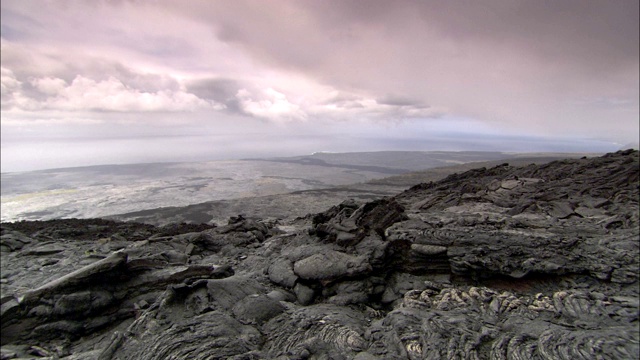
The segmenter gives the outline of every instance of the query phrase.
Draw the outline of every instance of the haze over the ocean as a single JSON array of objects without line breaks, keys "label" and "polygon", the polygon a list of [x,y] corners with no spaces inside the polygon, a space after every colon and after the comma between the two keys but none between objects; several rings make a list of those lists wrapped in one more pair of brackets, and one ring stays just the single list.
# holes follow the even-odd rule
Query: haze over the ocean
[{"label": "haze over the ocean", "polygon": [[377,0],[317,1],[115,1],[55,1],[3,0],[1,4],[1,110],[2,172],[97,164],[228,159],[247,157],[295,155],[321,151],[432,150],[571,151],[606,152],[639,140],[639,9],[637,0],[485,1],[392,1]]}]

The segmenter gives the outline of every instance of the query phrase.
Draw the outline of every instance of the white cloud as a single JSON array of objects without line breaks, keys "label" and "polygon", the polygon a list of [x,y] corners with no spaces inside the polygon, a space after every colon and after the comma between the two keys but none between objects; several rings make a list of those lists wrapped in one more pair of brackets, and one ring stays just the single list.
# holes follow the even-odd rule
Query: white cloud
[{"label": "white cloud", "polygon": [[48,95],[46,99],[37,101],[29,96],[22,87],[22,83],[18,81],[10,70],[3,68],[2,82],[3,98],[2,102],[4,107],[27,111],[51,110],[68,111],[146,112],[169,112],[207,110],[223,110],[224,105],[208,100],[201,99],[193,94],[180,90],[161,90],[154,92],[143,91],[126,85],[118,79],[112,76],[104,80],[99,81],[79,75],[68,85],[63,79],[51,77],[33,78],[29,80],[33,87],[43,94]]},{"label": "white cloud", "polygon": [[15,74],[11,70],[1,66],[0,85],[1,92],[4,96],[5,94],[9,95],[11,91],[12,92],[20,88],[21,82],[16,79]]},{"label": "white cloud", "polygon": [[127,87],[118,79],[111,77],[104,81],[96,81],[78,75],[69,86],[64,88],[58,97],[46,101],[48,106],[55,109],[76,110],[129,111],[141,112],[148,111],[191,111],[208,108],[219,109],[219,105],[210,103],[195,96],[181,91],[170,91],[144,92]]},{"label": "white cloud", "polygon": [[263,90],[252,92],[243,88],[237,92],[236,97],[238,98],[241,109],[247,114],[260,118],[262,118],[277,122],[296,121],[294,120],[303,121],[307,119],[307,114],[301,109],[300,105],[290,102],[286,95],[271,88],[267,88]]},{"label": "white cloud", "polygon": [[[387,121],[392,122],[419,118],[423,119],[440,117],[447,112],[441,108],[437,109],[417,103],[409,103],[393,104],[381,102],[371,97],[350,92],[340,91],[309,82],[303,85],[299,82],[292,86],[286,86],[278,90],[268,87],[260,90],[243,88],[237,91],[236,96],[241,111],[246,115],[280,123],[298,121],[306,121],[310,118],[331,120],[343,122],[348,121]],[[305,96],[296,96],[301,92]]]},{"label": "white cloud", "polygon": [[37,102],[24,95],[22,91],[22,87],[23,83],[17,79],[13,71],[2,66],[1,73],[1,97],[2,111],[13,109],[15,108],[29,110],[36,108],[39,106]]},{"label": "white cloud", "polygon": [[[568,6],[529,2],[512,6],[497,6],[487,13],[484,4],[428,1],[392,3],[381,1],[278,2],[210,1],[58,2],[2,1],[2,125],[13,129],[42,127],[45,135],[62,126],[69,136],[89,136],[107,129],[130,136],[132,126],[140,127],[139,137],[153,131],[174,135],[177,129],[199,134],[209,126],[215,134],[230,128],[239,129],[228,141],[245,142],[247,128],[260,133],[284,133],[293,138],[328,133],[330,138],[372,130],[371,138],[393,136],[386,127],[409,128],[420,125],[426,135],[442,129],[454,118],[478,120],[495,131],[509,131],[518,134],[546,135],[569,134],[577,137],[637,141],[638,115],[637,11],[625,11],[626,7],[637,10],[637,2],[581,2],[580,6],[569,5],[576,16],[567,18],[553,8]],[[370,150],[384,146],[380,141],[374,141]],[[273,146],[284,147],[284,141]]]},{"label": "white cloud", "polygon": [[50,77],[44,77],[42,78],[35,78],[31,79],[30,83],[38,90],[43,93],[49,95],[56,95],[60,93],[68,84],[62,79]]},{"label": "white cloud", "polygon": [[318,101],[321,105],[315,107],[315,112],[320,115],[327,116],[337,119],[347,120],[360,119],[379,121],[399,121],[409,119],[421,118],[423,119],[440,117],[446,113],[445,109],[439,108],[435,108],[417,103],[391,104],[381,102],[373,98],[354,94],[350,94],[340,93],[335,91],[330,98]]}]

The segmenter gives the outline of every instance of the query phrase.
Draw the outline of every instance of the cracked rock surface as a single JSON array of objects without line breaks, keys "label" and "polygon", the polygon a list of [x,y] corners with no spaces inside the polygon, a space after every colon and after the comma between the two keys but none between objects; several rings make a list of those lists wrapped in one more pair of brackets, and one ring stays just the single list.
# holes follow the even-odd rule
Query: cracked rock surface
[{"label": "cracked rock surface", "polygon": [[97,219],[3,223],[0,241],[1,273],[2,359],[23,358],[75,359],[490,359],[634,359],[640,357],[639,302],[639,151],[623,151],[599,157],[556,161],[547,164],[512,167],[507,164],[455,174],[437,182],[418,184],[395,196],[362,203],[349,199],[320,213],[289,221],[236,217],[219,226],[178,224],[162,227]]}]

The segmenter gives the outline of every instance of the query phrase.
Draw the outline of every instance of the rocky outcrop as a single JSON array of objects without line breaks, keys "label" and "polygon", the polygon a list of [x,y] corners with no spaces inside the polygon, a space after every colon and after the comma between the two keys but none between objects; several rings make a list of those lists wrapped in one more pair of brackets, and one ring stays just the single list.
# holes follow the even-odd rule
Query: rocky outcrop
[{"label": "rocky outcrop", "polygon": [[638,274],[639,266],[639,164],[637,151],[624,151],[597,158],[583,158],[522,167],[501,166],[471,170],[433,183],[419,184],[396,196],[365,203],[349,200],[324,212],[285,223],[237,216],[218,228],[184,224],[160,228],[147,225],[96,220],[66,220],[1,224],[2,268],[2,359],[22,357],[78,359],[164,359],[168,358],[295,359],[546,359],[637,358],[640,354]]},{"label": "rocky outcrop", "polygon": [[389,239],[405,239],[417,244],[446,247],[453,274],[477,277],[483,277],[501,274],[516,278],[533,275],[589,274],[594,277],[616,283],[632,283],[637,281],[636,259],[630,258],[626,250],[637,251],[638,205],[638,181],[637,152],[627,151],[598,158],[560,161],[541,166],[534,165],[521,168],[513,168],[506,165],[454,175],[438,183],[418,185],[398,196],[397,201],[409,208],[411,220],[388,229]]}]

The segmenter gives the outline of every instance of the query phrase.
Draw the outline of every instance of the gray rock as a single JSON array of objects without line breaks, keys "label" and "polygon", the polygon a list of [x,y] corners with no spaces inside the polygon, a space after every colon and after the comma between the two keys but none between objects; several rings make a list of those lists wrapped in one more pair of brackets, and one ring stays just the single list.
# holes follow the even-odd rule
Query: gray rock
[{"label": "gray rock", "polygon": [[299,303],[303,305],[308,305],[312,303],[315,297],[315,291],[311,288],[307,286],[300,283],[296,283],[293,290]]},{"label": "gray rock", "polygon": [[48,245],[44,245],[29,249],[21,253],[23,255],[41,256],[45,255],[49,255],[62,252],[65,251],[65,247],[53,244],[46,244]]},{"label": "gray rock", "polygon": [[411,250],[412,250],[423,255],[438,255],[443,254],[447,252],[447,248],[443,246],[431,245],[415,244],[411,244]]},{"label": "gray rock", "polygon": [[387,304],[403,297],[405,293],[411,290],[423,290],[427,288],[425,282],[430,278],[427,276],[418,276],[405,273],[393,273],[386,282],[387,285],[381,299],[383,303]]},{"label": "gray rock", "polygon": [[[367,323],[365,317],[360,313],[347,307],[325,304],[306,306],[296,310],[291,314],[282,314],[270,320],[264,327],[264,332],[269,335],[263,347],[269,358],[285,355],[299,356],[305,352],[308,356],[313,354],[315,358],[352,358],[367,348],[368,343],[364,336],[364,329]],[[304,338],[308,341],[299,341]]]},{"label": "gray rock", "polygon": [[161,254],[169,263],[182,264],[186,264],[188,260],[189,256],[186,253],[180,252],[173,250],[169,250],[167,251],[166,251]]},{"label": "gray rock", "polygon": [[579,206],[573,211],[577,214],[583,217],[590,217],[605,216],[606,212],[604,210],[596,208],[581,206]]},{"label": "gray rock", "polygon": [[267,296],[276,301],[281,301],[292,302],[296,301],[296,299],[295,295],[290,293],[291,292],[280,290],[273,290],[267,294]]},{"label": "gray rock", "polygon": [[295,284],[298,278],[294,272],[293,268],[293,264],[289,260],[280,258],[276,260],[270,265],[268,269],[269,279],[274,283],[288,288],[292,288]]},{"label": "gray rock", "polygon": [[9,232],[0,236],[0,246],[3,250],[7,252],[19,250],[23,248],[26,245],[31,243],[32,239],[19,232]]},{"label": "gray rock", "polygon": [[368,352],[361,352],[357,354],[356,354],[354,358],[352,359],[357,360],[379,360],[380,358]]},{"label": "gray rock", "polygon": [[500,188],[508,190],[512,190],[517,187],[521,185],[521,183],[519,180],[515,180],[511,179],[513,180],[503,180],[500,184]]},{"label": "gray rock", "polygon": [[0,359],[5,360],[13,359],[17,357],[18,356],[16,351],[3,347],[1,348],[0,349]]},{"label": "gray rock", "polygon": [[235,317],[243,323],[250,323],[261,324],[278,315],[284,311],[286,308],[277,301],[266,295],[260,295],[249,295],[237,303],[232,310]]},{"label": "gray rock", "polygon": [[215,306],[226,310],[230,310],[242,299],[249,295],[253,295],[260,294],[265,292],[265,288],[256,281],[250,278],[241,276],[234,276],[221,279],[208,280],[206,285],[209,296],[209,301]]},{"label": "gray rock", "polygon": [[86,316],[93,311],[102,309],[113,303],[114,297],[110,292],[97,290],[95,291],[83,291],[75,293],[61,295],[56,302],[53,309],[53,314],[58,315],[81,314]]},{"label": "gray rock", "polygon": [[116,252],[108,257],[86,266],[26,293],[23,298],[23,302],[27,302],[33,300],[45,293],[53,293],[63,288],[77,285],[87,281],[91,281],[92,277],[98,276],[105,273],[121,268],[125,265],[127,258],[127,254],[125,253]]},{"label": "gray rock", "polygon": [[336,284],[325,291],[329,294],[324,295],[328,297],[327,302],[338,305],[363,304],[369,302],[369,298],[373,293],[374,290],[371,284],[367,281],[345,281]]},{"label": "gray rock", "polygon": [[[18,357],[121,359],[195,358],[266,359],[314,358],[319,359],[524,358],[638,358],[640,337],[638,326],[639,209],[638,198],[639,164],[637,151],[626,151],[600,157],[558,161],[541,165],[488,167],[452,175],[439,181],[417,185],[391,198],[369,202],[347,201],[324,212],[290,221],[272,220],[264,222],[237,217],[221,228],[189,229],[185,236],[145,225],[70,219],[39,223],[2,224],[2,236],[20,233],[30,235],[22,247],[7,243],[2,254],[2,350]],[[54,245],[65,252],[26,256],[32,249]],[[108,253],[125,245],[121,253]],[[286,233],[272,228],[277,223]]]},{"label": "gray rock", "polygon": [[570,203],[566,202],[559,202],[555,201],[550,203],[550,209],[547,211],[549,215],[561,219],[567,218],[574,213],[573,209]]},{"label": "gray rock", "polygon": [[294,263],[294,273],[301,278],[309,280],[325,280],[356,276],[371,272],[372,269],[365,256],[353,256],[337,251],[328,251],[323,253],[312,255]]},{"label": "gray rock", "polygon": [[[142,360],[164,358],[220,359],[229,358],[258,350],[262,341],[262,336],[258,330],[251,326],[242,324],[231,316],[218,311],[212,311],[197,316],[183,318],[179,320],[163,323],[153,320],[150,315],[141,317],[129,327],[127,335],[114,336],[110,345],[101,353],[100,358]],[[161,318],[165,310],[160,309],[150,313],[154,313]]]}]

